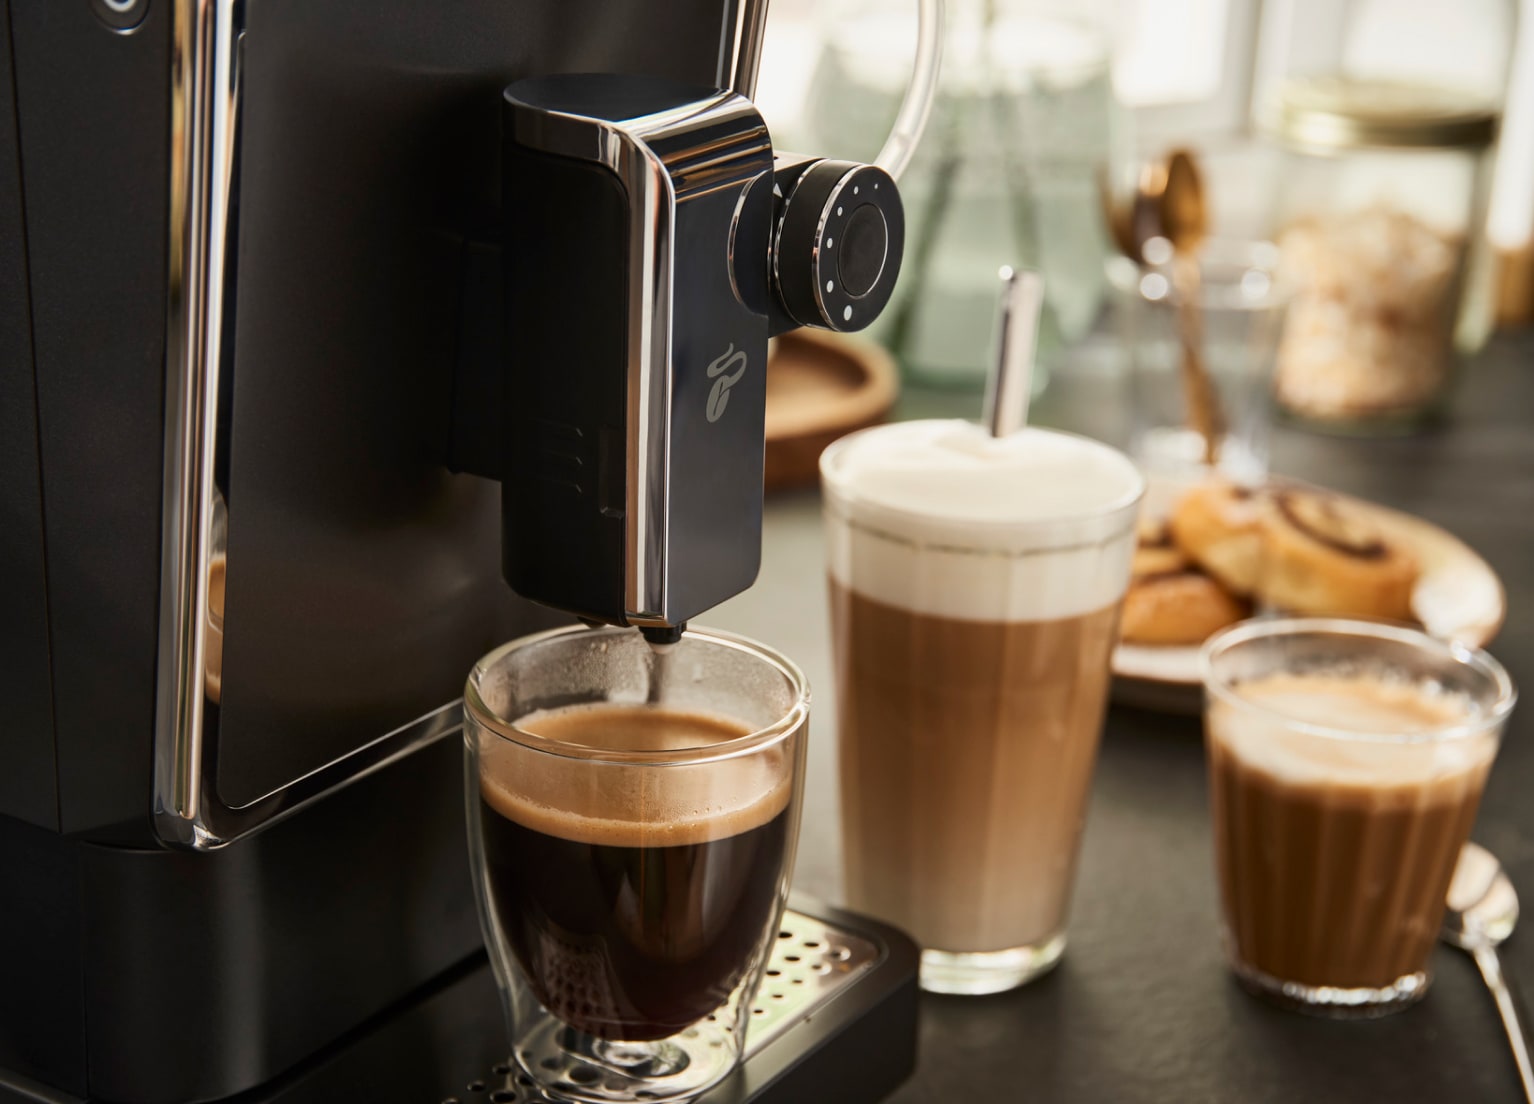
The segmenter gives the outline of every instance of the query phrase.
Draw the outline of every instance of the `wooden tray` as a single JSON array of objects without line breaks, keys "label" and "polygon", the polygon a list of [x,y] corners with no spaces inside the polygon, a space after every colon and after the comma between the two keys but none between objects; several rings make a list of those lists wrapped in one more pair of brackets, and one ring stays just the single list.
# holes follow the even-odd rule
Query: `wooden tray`
[{"label": "wooden tray", "polygon": [[815,484],[818,480],[818,460],[823,449],[838,437],[884,420],[898,396],[898,374],[893,360],[882,349],[867,340],[800,329],[775,339],[767,367],[765,488],[769,491]]}]

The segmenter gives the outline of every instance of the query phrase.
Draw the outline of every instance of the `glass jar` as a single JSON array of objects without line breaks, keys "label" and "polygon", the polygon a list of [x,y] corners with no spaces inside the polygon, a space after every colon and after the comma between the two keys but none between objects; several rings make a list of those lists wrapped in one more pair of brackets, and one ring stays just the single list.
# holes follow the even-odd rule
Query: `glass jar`
[{"label": "glass jar", "polygon": [[[1046,298],[1039,339],[1041,366],[1089,332],[1104,296],[1103,264],[1109,248],[1101,223],[1100,176],[1119,126],[1110,79],[1110,39],[1103,0],[949,0],[941,79],[925,136],[900,184],[906,214],[906,251],[899,283],[889,306],[869,332],[895,355],[908,379],[923,385],[980,390],[988,370],[996,306],[996,273],[1001,264],[1038,269],[1045,276]],[[887,130],[906,78],[910,15],[887,0],[837,0],[823,12],[826,40],[810,92],[809,141],[834,157],[868,156],[872,140]],[[1044,383],[1045,371],[1035,371],[1035,391]]]},{"label": "glass jar", "polygon": [[1506,80],[1514,14],[1508,0],[1381,1],[1290,0],[1277,6],[1290,23],[1276,28],[1265,12],[1265,40],[1286,40],[1291,56],[1260,62],[1255,101],[1258,129],[1281,150],[1282,170],[1276,182],[1272,232],[1288,275],[1299,288],[1288,316],[1276,363],[1275,393],[1280,406],[1305,420],[1328,427],[1367,432],[1409,428],[1440,409],[1457,355],[1483,344],[1490,329],[1490,254],[1485,241],[1487,202]]}]

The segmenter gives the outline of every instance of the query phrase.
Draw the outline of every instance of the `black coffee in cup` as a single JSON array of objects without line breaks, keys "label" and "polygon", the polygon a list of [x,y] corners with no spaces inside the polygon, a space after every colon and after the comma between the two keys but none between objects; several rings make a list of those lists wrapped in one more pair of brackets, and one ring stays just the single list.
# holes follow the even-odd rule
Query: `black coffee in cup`
[{"label": "black coffee in cup", "polygon": [[[675,767],[662,772],[634,770],[621,763],[593,762],[577,774],[551,766],[546,775],[526,753],[504,762],[489,753],[481,758],[480,792],[487,906],[541,1004],[569,1026],[607,1040],[643,1041],[665,1038],[705,1018],[721,1006],[770,943],[763,930],[774,922],[790,831],[788,774],[777,751],[695,768]],[[712,745],[748,735],[751,729],[726,718],[647,705],[602,704],[543,711],[519,720],[518,728],[551,741],[624,751],[650,753]]]}]

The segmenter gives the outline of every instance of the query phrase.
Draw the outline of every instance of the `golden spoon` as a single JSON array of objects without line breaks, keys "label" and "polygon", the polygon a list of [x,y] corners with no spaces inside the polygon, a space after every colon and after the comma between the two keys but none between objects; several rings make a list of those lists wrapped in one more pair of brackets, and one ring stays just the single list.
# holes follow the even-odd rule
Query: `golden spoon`
[{"label": "golden spoon", "polygon": [[1109,230],[1120,251],[1138,263],[1147,263],[1146,246],[1154,239],[1164,239],[1171,247],[1171,271],[1182,356],[1182,377],[1190,425],[1204,440],[1204,461],[1212,466],[1217,460],[1224,429],[1221,408],[1203,357],[1203,331],[1201,307],[1201,277],[1197,254],[1207,234],[1207,214],[1201,178],[1191,154],[1181,149],[1143,167],[1133,196],[1126,205],[1106,204]]}]

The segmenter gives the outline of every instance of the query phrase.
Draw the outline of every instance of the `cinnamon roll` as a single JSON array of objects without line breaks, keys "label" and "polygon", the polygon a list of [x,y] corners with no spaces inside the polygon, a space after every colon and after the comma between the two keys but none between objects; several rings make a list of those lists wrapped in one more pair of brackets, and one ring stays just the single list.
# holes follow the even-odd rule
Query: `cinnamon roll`
[{"label": "cinnamon roll", "polygon": [[1420,569],[1414,557],[1380,531],[1350,503],[1331,495],[1282,485],[1269,491],[1261,517],[1265,546],[1257,595],[1264,603],[1290,611],[1316,615],[1351,615],[1404,621],[1412,619],[1411,597]]}]

